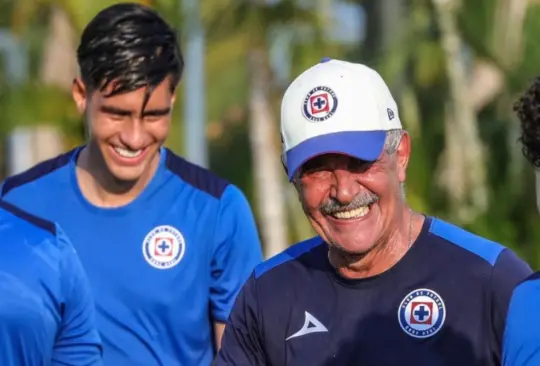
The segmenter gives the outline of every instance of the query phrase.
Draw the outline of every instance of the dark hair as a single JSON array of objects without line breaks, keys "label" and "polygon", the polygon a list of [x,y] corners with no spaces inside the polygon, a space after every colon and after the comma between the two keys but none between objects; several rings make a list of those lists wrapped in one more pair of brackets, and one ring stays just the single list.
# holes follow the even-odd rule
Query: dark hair
[{"label": "dark hair", "polygon": [[108,96],[129,92],[147,86],[145,105],[154,88],[166,78],[171,76],[171,92],[175,89],[180,80],[184,67],[184,63],[175,31],[151,8],[136,3],[121,3],[110,6],[99,12],[84,29],[77,52],[77,57],[82,79],[85,85],[90,91],[97,90],[102,91],[112,86]]},{"label": "dark hair", "polygon": [[531,86],[524,94],[514,105],[514,109],[521,123],[521,135],[519,140],[522,144],[522,151],[527,160],[536,168],[540,168],[540,78],[536,78]]}]

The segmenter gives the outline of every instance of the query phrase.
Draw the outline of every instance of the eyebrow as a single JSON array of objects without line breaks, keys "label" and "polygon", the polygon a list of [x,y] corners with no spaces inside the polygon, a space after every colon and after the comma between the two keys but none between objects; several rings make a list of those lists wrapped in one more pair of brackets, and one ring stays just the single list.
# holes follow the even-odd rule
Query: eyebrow
[{"label": "eyebrow", "polygon": [[[132,113],[132,111],[112,106],[105,105],[100,107],[100,110],[105,113],[123,116],[130,116]],[[163,116],[169,114],[172,108],[168,107],[167,108],[157,109],[147,109],[142,113],[142,117],[151,116]]]},{"label": "eyebrow", "polygon": [[104,105],[100,107],[100,110],[105,113],[112,114],[116,115],[127,116],[131,115],[131,111],[119,108],[112,106],[108,106]]}]

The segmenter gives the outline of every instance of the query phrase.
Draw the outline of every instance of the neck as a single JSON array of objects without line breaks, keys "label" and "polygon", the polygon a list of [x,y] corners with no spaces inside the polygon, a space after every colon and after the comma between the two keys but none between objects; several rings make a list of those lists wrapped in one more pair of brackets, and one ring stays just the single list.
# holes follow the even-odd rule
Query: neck
[{"label": "neck", "polygon": [[341,251],[331,245],[329,252],[329,260],[331,264],[342,277],[350,279],[360,279],[375,276],[386,271],[395,265],[407,252],[412,244],[419,235],[425,218],[421,215],[415,214],[406,206],[399,216],[395,229],[382,239],[367,253],[360,255],[352,255]]},{"label": "neck", "polygon": [[122,181],[115,178],[107,168],[102,156],[97,148],[89,144],[80,152],[76,167],[77,180],[83,195],[88,201],[97,206],[102,207],[119,207],[130,203],[138,196],[147,185],[152,178],[159,164],[159,154],[157,154],[145,173],[141,177],[135,181]]}]

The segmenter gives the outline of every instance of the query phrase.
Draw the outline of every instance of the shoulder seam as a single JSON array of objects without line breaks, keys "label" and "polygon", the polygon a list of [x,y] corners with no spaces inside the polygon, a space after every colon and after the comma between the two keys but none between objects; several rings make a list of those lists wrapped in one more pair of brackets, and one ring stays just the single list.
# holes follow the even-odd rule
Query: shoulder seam
[{"label": "shoulder seam", "polygon": [[278,254],[255,267],[254,272],[254,278],[259,279],[263,275],[268,272],[295,259],[317,247],[323,244],[323,240],[317,236],[316,237],[306,240],[290,247],[284,251]]},{"label": "shoulder seam", "polygon": [[1,188],[0,197],[3,197],[12,190],[52,173],[65,166],[69,163],[73,154],[78,149],[76,148],[53,158],[44,161],[37,164],[25,171],[9,177],[5,179]]},{"label": "shoulder seam", "polygon": [[56,224],[53,222],[32,214],[12,204],[0,199],[0,207],[6,211],[22,220],[39,228],[51,234],[56,237],[57,235]]},{"label": "shoulder seam", "polygon": [[538,271],[533,273],[526,278],[519,282],[517,286],[516,284],[516,287],[524,283],[531,281],[539,280],[540,278],[540,271]]},{"label": "shoulder seam", "polygon": [[[429,228],[430,233],[486,261],[493,267],[501,254],[507,248],[498,243],[470,232],[462,228],[445,222],[436,218],[433,218]],[[453,229],[456,235],[452,235],[451,231],[447,229]]]},{"label": "shoulder seam", "polygon": [[183,158],[173,153],[170,149],[166,148],[166,158],[165,165],[167,170],[194,188],[204,192],[219,200],[222,196],[226,189],[231,183],[220,177],[208,169],[202,167],[190,162]]}]

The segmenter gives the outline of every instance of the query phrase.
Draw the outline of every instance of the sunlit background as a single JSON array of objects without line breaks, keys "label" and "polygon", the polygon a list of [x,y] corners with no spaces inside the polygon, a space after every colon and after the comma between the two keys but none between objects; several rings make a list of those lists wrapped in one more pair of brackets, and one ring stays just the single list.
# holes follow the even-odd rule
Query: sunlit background
[{"label": "sunlit background", "polygon": [[[186,63],[168,146],[188,159],[211,169],[240,187],[248,196],[256,216],[266,256],[273,254],[290,244],[314,235],[288,182],[280,164],[279,103],[284,90],[294,77],[326,56],[364,63],[378,70],[389,84],[399,105],[402,122],[413,138],[413,153],[407,177],[407,198],[415,210],[446,219],[513,248],[536,268],[540,266],[540,220],[536,209],[533,171],[526,164],[517,142],[519,128],[511,105],[540,71],[540,0],[376,0],[355,1],[333,0],[159,0],[143,2],[154,7],[179,30]],[[101,0],[0,0],[0,44],[2,72],[0,78],[0,163],[2,176],[19,172],[41,161],[84,142],[83,126],[70,97],[71,82],[77,71],[75,55],[79,35],[87,22],[101,9],[116,2]],[[359,122],[363,111],[358,110]]]}]

